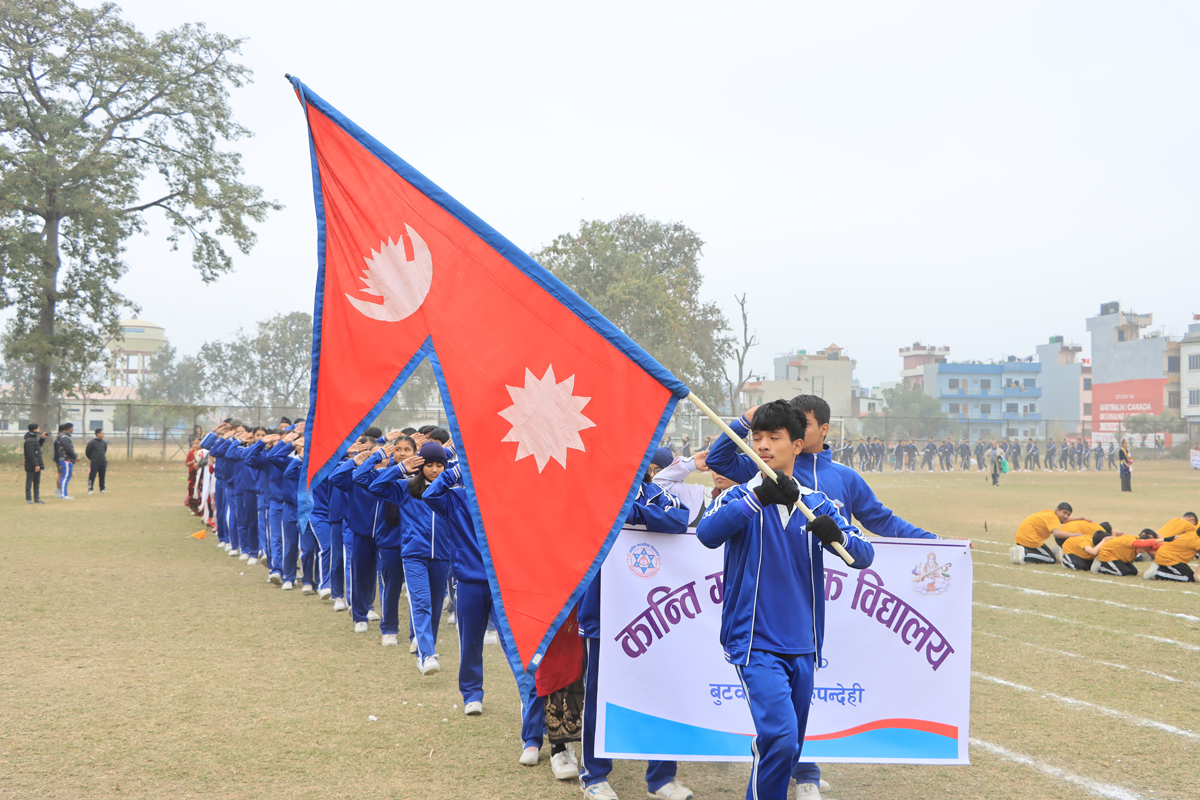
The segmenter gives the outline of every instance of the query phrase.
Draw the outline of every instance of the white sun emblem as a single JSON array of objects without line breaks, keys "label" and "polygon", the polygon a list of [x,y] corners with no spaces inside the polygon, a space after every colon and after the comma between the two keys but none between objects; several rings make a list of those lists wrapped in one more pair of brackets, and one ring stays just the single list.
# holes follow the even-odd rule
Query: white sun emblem
[{"label": "white sun emblem", "polygon": [[593,422],[580,413],[591,398],[573,396],[574,374],[561,383],[556,383],[552,364],[539,381],[527,367],[524,387],[506,386],[514,404],[498,413],[513,426],[501,441],[518,443],[515,461],[533,455],[540,473],[552,457],[565,469],[568,449],[586,450],[578,432],[594,426]]},{"label": "white sun emblem", "polygon": [[365,286],[358,292],[383,299],[381,303],[372,302],[345,294],[346,298],[359,312],[372,319],[387,322],[401,321],[419,309],[430,289],[433,269],[432,259],[429,249],[420,236],[406,223],[407,233],[412,245],[413,257],[411,261],[407,258],[403,241],[393,243],[390,237],[387,243],[381,241],[378,252],[373,250],[369,257],[364,257],[366,267],[359,278]]}]

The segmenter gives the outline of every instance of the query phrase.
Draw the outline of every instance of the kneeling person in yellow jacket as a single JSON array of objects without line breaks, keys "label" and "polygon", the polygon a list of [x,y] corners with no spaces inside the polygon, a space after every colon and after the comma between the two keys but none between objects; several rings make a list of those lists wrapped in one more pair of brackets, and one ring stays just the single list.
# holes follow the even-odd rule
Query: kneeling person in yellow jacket
[{"label": "kneeling person in yellow jacket", "polygon": [[1121,534],[1117,532],[1111,537],[1101,543],[1099,551],[1091,568],[1091,572],[1121,576],[1136,576],[1138,571],[1134,563],[1138,551],[1152,552],[1161,542],[1156,532],[1150,529],[1145,529],[1137,536]]},{"label": "kneeling person in yellow jacket", "polygon": [[1053,536],[1067,538],[1068,534],[1061,529],[1064,524],[1076,521],[1091,523],[1085,518],[1072,517],[1073,508],[1069,503],[1062,502],[1053,510],[1045,510],[1029,516],[1019,526],[1015,536],[1016,545],[1010,549],[1010,557],[1013,563],[1052,564],[1057,562],[1061,551],[1056,543],[1052,544],[1048,540]]},{"label": "kneeling person in yellow jacket", "polygon": [[1195,572],[1188,562],[1194,559],[1200,551],[1200,536],[1197,532],[1197,515],[1189,511],[1181,517],[1170,521],[1159,530],[1159,536],[1165,540],[1154,554],[1155,563],[1142,575],[1146,579],[1170,580],[1180,582],[1190,582],[1196,580]]},{"label": "kneeling person in yellow jacket", "polygon": [[1066,568],[1078,571],[1087,571],[1091,570],[1094,560],[1099,552],[1101,543],[1113,535],[1110,523],[1102,522],[1099,526],[1091,525],[1095,529],[1093,533],[1073,536],[1063,541],[1062,546],[1062,565]]}]

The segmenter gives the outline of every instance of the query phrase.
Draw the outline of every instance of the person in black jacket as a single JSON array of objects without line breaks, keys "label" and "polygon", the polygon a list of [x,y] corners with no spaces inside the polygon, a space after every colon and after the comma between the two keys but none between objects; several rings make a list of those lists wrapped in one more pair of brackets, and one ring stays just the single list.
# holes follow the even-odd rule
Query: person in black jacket
[{"label": "person in black jacket", "polygon": [[75,498],[69,495],[69,483],[73,474],[73,468],[78,458],[72,441],[73,423],[64,423],[60,434],[55,444],[56,458],[60,468],[57,495],[60,499],[71,500]]},{"label": "person in black jacket", "polygon": [[44,464],[41,449],[44,445],[47,437],[47,432],[39,432],[39,426],[35,423],[30,423],[24,438],[24,458],[26,474],[26,485],[25,490],[27,504],[45,504],[40,499],[40,479]]},{"label": "person in black jacket", "polygon": [[93,440],[89,441],[85,449],[85,455],[90,464],[88,479],[88,495],[93,494],[94,486],[98,476],[100,493],[106,493],[105,482],[107,462],[106,454],[108,443],[104,439],[103,429],[96,429]]}]

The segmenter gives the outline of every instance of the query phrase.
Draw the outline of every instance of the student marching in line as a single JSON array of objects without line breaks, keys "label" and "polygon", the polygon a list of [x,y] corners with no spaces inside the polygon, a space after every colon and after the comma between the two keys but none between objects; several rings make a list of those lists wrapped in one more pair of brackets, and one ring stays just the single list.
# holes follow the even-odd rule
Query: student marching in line
[{"label": "student marching in line", "polygon": [[[757,407],[751,426],[755,450],[780,477],[779,484],[760,475],[747,484],[728,489],[706,513],[697,530],[698,539],[709,548],[725,546],[721,641],[727,660],[737,668],[755,725],[754,758],[746,797],[784,799],[802,747],[824,632],[823,550],[836,542],[845,545],[859,570],[871,565],[874,550],[825,495],[801,487],[791,478],[797,457],[803,448],[806,420],[783,400]],[[820,798],[816,784],[801,785],[799,798]],[[795,503],[802,502],[818,517],[811,523],[795,511]]]},{"label": "student marching in line", "polygon": [[[579,634],[583,638],[586,659],[584,673],[584,696],[581,781],[584,797],[590,800],[617,800],[617,795],[608,782],[613,760],[595,756],[595,740],[599,661],[601,586],[600,573],[598,569],[580,601],[578,614]],[[678,499],[652,481],[659,471],[672,463],[674,456],[669,447],[656,448],[634,503],[627,516],[626,524],[645,526],[648,531],[664,533],[686,533],[689,511]],[[676,780],[677,761],[648,761],[645,775],[649,796],[666,800],[691,800],[693,792]],[[527,744],[521,759],[522,764],[533,766],[538,763],[538,751]]]},{"label": "student marching in line", "polygon": [[1066,537],[1066,532],[1062,531],[1062,524],[1078,520],[1090,523],[1086,518],[1072,516],[1073,509],[1069,503],[1062,502],[1053,510],[1045,510],[1029,516],[1020,524],[1016,533],[1016,545],[1010,548],[1010,557],[1013,564],[1052,564],[1058,562],[1061,552],[1058,545],[1048,542],[1052,535]]},{"label": "student marching in line", "polygon": [[1061,563],[1065,568],[1078,571],[1091,571],[1094,560],[1099,552],[1101,543],[1114,535],[1108,522],[1102,522],[1097,529],[1090,534],[1082,533],[1066,539],[1062,542],[1062,556]]},{"label": "student marching in line", "polygon": [[1154,557],[1155,562],[1143,574],[1143,578],[1148,580],[1153,579],[1181,582],[1190,582],[1196,580],[1194,569],[1189,564],[1200,552],[1200,537],[1197,533],[1197,515],[1193,512],[1187,512],[1180,518],[1172,519],[1158,531],[1158,535],[1163,541],[1156,551]]},{"label": "student marching in line", "polygon": [[1144,529],[1137,537],[1114,531],[1112,536],[1101,542],[1099,551],[1090,569],[1094,573],[1114,575],[1124,577],[1136,576],[1138,571],[1134,563],[1139,552],[1153,552],[1162,543],[1155,531]]},{"label": "student marching in line", "polygon": [[376,593],[376,561],[375,536],[382,521],[382,502],[364,487],[354,481],[354,472],[375,446],[383,431],[373,426],[366,429],[363,436],[346,452],[349,457],[337,466],[327,479],[345,494],[345,514],[343,538],[347,547],[347,593],[355,633],[365,633],[368,629]]}]

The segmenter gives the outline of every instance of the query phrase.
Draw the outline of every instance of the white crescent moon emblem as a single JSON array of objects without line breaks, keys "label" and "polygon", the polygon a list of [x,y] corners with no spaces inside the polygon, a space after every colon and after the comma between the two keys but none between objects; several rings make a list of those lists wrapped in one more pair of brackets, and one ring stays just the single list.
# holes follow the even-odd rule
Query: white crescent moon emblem
[{"label": "white crescent moon emblem", "polygon": [[403,242],[393,243],[390,238],[386,243],[381,242],[379,252],[373,251],[369,257],[364,257],[366,266],[360,279],[364,284],[361,293],[381,298],[383,302],[374,303],[345,294],[346,299],[363,315],[378,321],[393,322],[403,320],[418,310],[426,297],[431,285],[433,268],[431,254],[423,239],[407,223],[405,227],[411,240],[414,257],[411,261],[407,259]]}]

